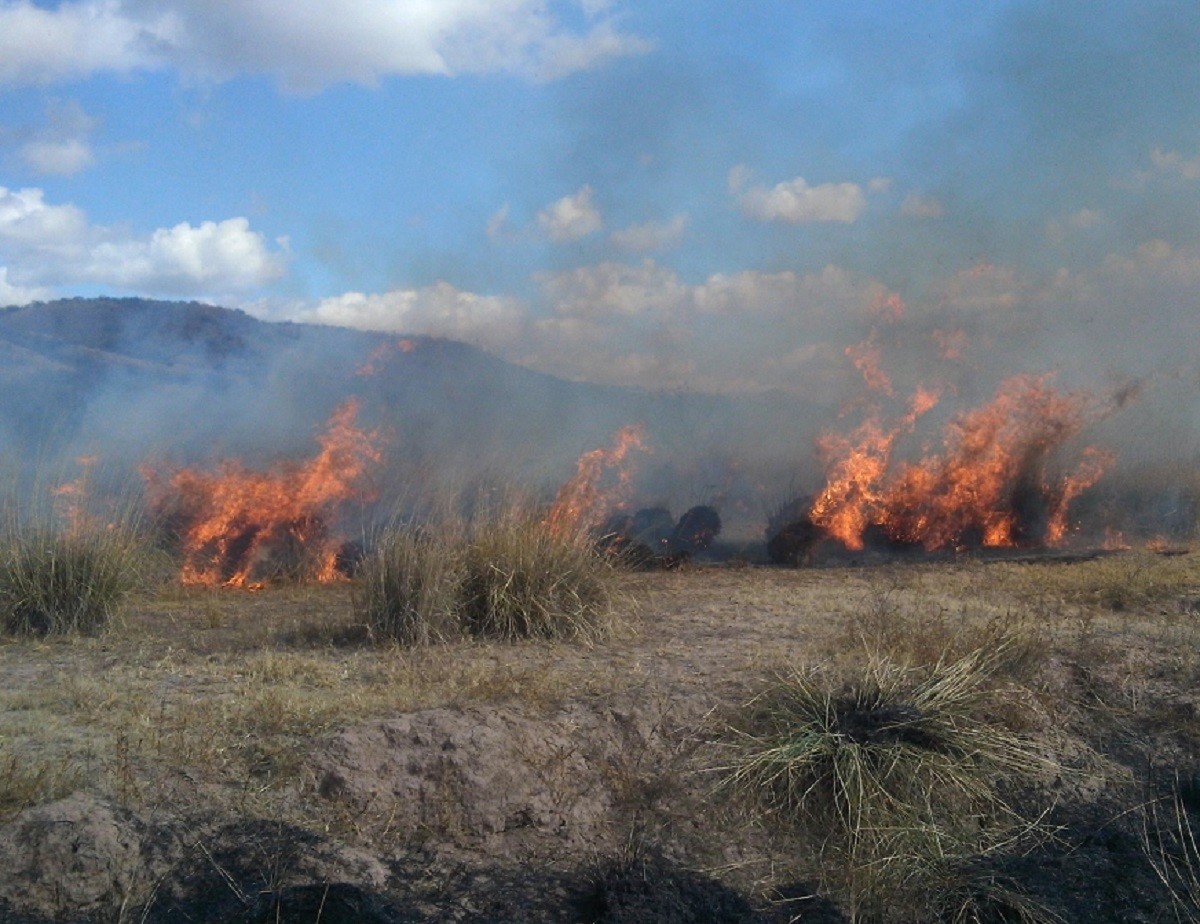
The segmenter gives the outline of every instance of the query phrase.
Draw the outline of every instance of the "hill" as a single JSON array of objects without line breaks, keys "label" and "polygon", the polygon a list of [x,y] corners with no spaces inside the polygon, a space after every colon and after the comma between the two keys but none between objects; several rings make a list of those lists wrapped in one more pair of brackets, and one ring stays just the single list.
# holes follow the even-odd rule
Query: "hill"
[{"label": "hill", "polygon": [[641,488],[647,502],[692,504],[741,490],[735,482],[763,484],[767,472],[790,471],[809,454],[815,410],[783,395],[743,399],[697,394],[666,394],[568,381],[522,368],[461,342],[256,319],[242,312],[209,305],[128,298],[63,299],[0,310],[0,454],[28,461],[87,453],[123,470],[152,459],[191,464],[235,456],[253,462],[307,453],[332,410],[351,397],[359,400],[361,424],[384,431],[394,477],[410,480],[417,471],[460,482],[484,476],[528,487],[560,481],[581,452],[607,444],[618,427],[644,423],[651,452],[641,467]]}]

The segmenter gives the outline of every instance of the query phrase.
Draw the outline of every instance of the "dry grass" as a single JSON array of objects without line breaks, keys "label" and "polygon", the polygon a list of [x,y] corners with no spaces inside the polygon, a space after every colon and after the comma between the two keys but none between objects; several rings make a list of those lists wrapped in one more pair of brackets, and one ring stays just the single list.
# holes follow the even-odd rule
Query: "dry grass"
[{"label": "dry grass", "polygon": [[585,541],[555,534],[536,519],[515,515],[483,523],[475,529],[465,553],[464,576],[462,594],[464,624],[474,636],[511,640],[523,638],[601,638],[612,628],[612,622],[622,601],[617,591],[615,570],[611,562]]},{"label": "dry grass", "polygon": [[1188,807],[1177,786],[1166,799],[1150,798],[1142,813],[1142,843],[1153,869],[1171,897],[1174,915],[1180,924],[1198,924],[1200,920],[1200,846]]},{"label": "dry grass", "polygon": [[512,508],[500,514],[485,514],[469,525],[450,518],[435,526],[386,530],[362,564],[355,612],[376,637],[410,645],[449,640],[463,635],[502,640],[568,638],[594,640],[610,632],[619,607],[630,603],[617,590],[617,575],[612,563],[582,538],[557,535],[536,518]]},{"label": "dry grass", "polygon": [[927,920],[929,883],[947,876],[957,866],[1029,835],[1035,820],[1023,818],[1002,793],[1002,787],[1036,776],[1047,764],[1028,743],[987,716],[997,695],[995,680],[1009,662],[1013,643],[1001,641],[921,668],[871,656],[860,676],[842,683],[815,670],[795,670],[776,679],[737,713],[731,723],[733,758],[722,783],[738,799],[785,826],[818,837],[826,878],[843,894],[854,918],[868,919],[890,908],[891,920]]},{"label": "dry grass", "polygon": [[[0,638],[0,816],[84,786],[146,813],[193,809],[287,821],[374,845],[386,822],[346,816],[312,796],[305,762],[315,740],[345,726],[427,708],[497,702],[537,716],[571,700],[667,702],[681,729],[703,727],[704,715],[754,700],[736,723],[739,743],[775,753],[726,763],[769,824],[793,832],[766,845],[742,812],[728,822],[686,789],[709,790],[675,765],[638,767],[627,789],[654,786],[654,831],[694,831],[696,856],[711,870],[733,861],[720,852],[734,843],[759,865],[730,873],[765,890],[801,875],[826,883],[862,921],[888,900],[925,920],[1042,922],[1052,918],[988,860],[1018,851],[1039,834],[1036,819],[1014,809],[1008,784],[1038,772],[1023,736],[1038,735],[1042,754],[1067,742],[1078,755],[1120,733],[1123,748],[1151,722],[1171,720],[1160,741],[1187,741],[1200,648],[1192,595],[1195,555],[1161,559],[1134,554],[1094,562],[1034,564],[963,563],[809,570],[700,568],[666,573],[612,575],[617,595],[642,599],[637,628],[585,646],[568,638],[509,642],[448,632],[444,645],[372,643],[360,605],[368,584],[275,587],[259,592],[167,586],[132,594],[125,617],[103,635]],[[1111,611],[1093,591],[1074,591],[1140,569],[1163,576],[1168,586],[1134,598],[1125,611]],[[1095,787],[1115,786],[1130,762],[1088,752]],[[778,849],[799,840],[820,847],[815,860]],[[1181,857],[1167,817],[1168,856]],[[1095,645],[1079,646],[1085,618]],[[1036,711],[1054,699],[1053,724]],[[768,690],[759,681],[773,672],[781,679]]]},{"label": "dry grass", "polygon": [[135,535],[122,529],[75,534],[33,528],[14,531],[0,540],[0,624],[6,633],[18,635],[52,635],[76,632],[95,633],[107,628],[139,580],[141,548]]},{"label": "dry grass", "polygon": [[141,534],[138,506],[130,500],[120,501],[98,511],[85,507],[86,497],[72,497],[70,507],[55,506],[50,499],[32,509],[23,508],[8,497],[0,514],[0,630],[6,634],[43,636],[76,633],[94,634],[104,630],[115,618],[124,602],[146,575],[152,557]]},{"label": "dry grass", "polygon": [[380,536],[361,564],[354,608],[358,616],[376,637],[410,645],[447,641],[461,635],[461,594],[463,555],[461,543],[452,540],[447,529],[431,531],[393,529]]}]

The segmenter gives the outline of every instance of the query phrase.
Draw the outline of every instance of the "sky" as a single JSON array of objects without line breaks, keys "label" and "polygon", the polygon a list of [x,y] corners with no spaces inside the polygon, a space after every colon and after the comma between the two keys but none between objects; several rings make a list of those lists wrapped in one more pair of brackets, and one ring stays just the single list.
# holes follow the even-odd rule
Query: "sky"
[{"label": "sky", "polygon": [[1200,381],[1195,345],[1200,326],[1200,6],[1192,0],[925,0],[909,3],[868,0],[654,0],[0,0],[0,305],[104,294],[207,301],[273,320],[296,320],[461,339],[531,368],[579,380],[685,391],[822,395],[846,387],[848,345],[868,339],[903,348],[894,375],[918,378],[933,364],[999,374],[1043,368],[1099,382],[1166,374]]}]

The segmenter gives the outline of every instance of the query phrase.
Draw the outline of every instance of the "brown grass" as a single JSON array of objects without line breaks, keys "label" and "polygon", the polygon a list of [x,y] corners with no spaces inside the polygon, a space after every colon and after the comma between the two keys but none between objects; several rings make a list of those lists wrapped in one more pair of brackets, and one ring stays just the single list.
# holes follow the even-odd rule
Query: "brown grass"
[{"label": "brown grass", "polygon": [[[1013,884],[980,873],[979,855],[1018,849],[1036,834],[1036,812],[1015,811],[1006,784],[1027,779],[1025,743],[1036,740],[1039,758],[1063,756],[1065,786],[1088,792],[1124,791],[1134,748],[1144,746],[1161,761],[1182,760],[1200,741],[1192,690],[1200,678],[1199,557],[1151,558],[1139,553],[1074,564],[950,564],[809,570],[740,568],[612,575],[617,595],[639,598],[639,611],[615,610],[632,628],[581,646],[569,638],[507,641],[451,635],[443,645],[373,644],[354,601],[365,585],[280,587],[254,592],[171,586],[133,592],[122,618],[102,636],[21,636],[0,640],[0,815],[86,786],[143,812],[203,811],[275,818],[371,843],[376,829],[312,798],[304,761],[315,739],[356,723],[432,707],[496,702],[537,716],[573,700],[604,705],[624,699],[665,704],[678,740],[671,766],[647,762],[621,790],[659,837],[674,836],[693,863],[764,891],[802,876],[826,883],[863,916],[883,896],[911,896],[915,883],[937,897],[944,920],[987,920],[985,905],[1024,908],[1014,920],[1038,921],[1042,911]],[[785,835],[740,813],[721,814],[710,803],[706,715],[729,713],[758,696],[753,714],[738,725],[747,740],[764,742],[781,729],[795,741],[797,702],[813,716],[826,750],[808,752],[811,766],[780,774],[777,763],[727,760],[746,790],[767,793],[766,805],[797,820]],[[834,728],[821,720],[848,716],[848,711],[895,717],[890,730],[860,744],[857,764],[838,754]],[[1133,575],[1154,575],[1121,611],[1112,609],[1097,590]],[[895,748],[911,733],[938,746],[896,755]],[[820,830],[829,849],[804,854],[795,843]],[[907,858],[901,864],[862,864],[872,854]],[[790,694],[767,693],[769,677],[781,677]],[[955,819],[956,806],[977,825],[968,832]],[[820,788],[842,796],[814,802]],[[877,814],[890,806],[892,829]],[[837,770],[811,774],[820,761]],[[936,845],[946,862],[928,861]],[[871,786],[883,801],[862,798]]]},{"label": "brown grass", "polygon": [[446,641],[464,635],[509,641],[529,638],[598,640],[612,630],[619,609],[631,603],[618,592],[615,566],[583,537],[559,535],[529,513],[513,507],[498,514],[485,513],[470,524],[449,518],[433,525],[390,529],[379,536],[361,568],[355,611],[374,636],[407,645]]}]

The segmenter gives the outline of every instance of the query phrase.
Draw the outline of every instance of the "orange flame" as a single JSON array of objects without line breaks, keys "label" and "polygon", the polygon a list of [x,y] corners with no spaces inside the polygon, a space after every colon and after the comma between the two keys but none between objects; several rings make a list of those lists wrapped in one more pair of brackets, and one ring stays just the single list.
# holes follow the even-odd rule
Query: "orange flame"
[{"label": "orange flame", "polygon": [[872,521],[873,514],[886,500],[881,488],[889,466],[892,449],[897,438],[912,428],[916,420],[937,405],[938,395],[932,391],[919,388],[911,402],[908,413],[892,428],[884,429],[877,412],[863,423],[850,439],[826,432],[818,441],[819,452],[828,462],[827,485],[814,502],[810,515],[813,522],[851,550],[863,549],[863,534]]},{"label": "orange flame", "polygon": [[418,344],[413,340],[406,338],[381,344],[372,350],[363,362],[356,367],[355,374],[361,377],[368,377],[377,375],[396,353],[408,354],[416,350]]},{"label": "orange flame", "polygon": [[[577,461],[575,474],[560,487],[544,521],[547,528],[557,536],[574,536],[600,525],[604,518],[623,503],[628,489],[631,473],[624,463],[631,450],[645,450],[645,427],[639,424],[622,427],[616,434],[611,449],[597,449],[584,453]],[[606,484],[605,475],[614,470],[616,474],[615,484]]]},{"label": "orange flame", "polygon": [[184,557],[180,578],[184,583],[255,588],[263,585],[256,578],[289,554],[301,560],[318,582],[336,580],[337,543],[329,528],[339,505],[361,494],[361,485],[371,466],[380,462],[377,433],[366,433],[355,426],[358,404],[352,399],[337,408],[319,439],[320,452],[307,462],[282,464],[265,471],[250,470],[236,460],[224,461],[214,473],[185,468],[172,473],[166,487],[153,472],[144,472],[158,493],[151,506],[161,515],[178,523]]},{"label": "orange flame", "polygon": [[873,328],[867,339],[857,344],[846,347],[844,352],[861,374],[866,385],[870,390],[889,396],[894,394],[892,380],[882,366],[882,351],[878,343],[876,330]]},{"label": "orange flame", "polygon": [[61,484],[51,490],[51,496],[55,498],[55,513],[66,525],[68,534],[75,536],[82,534],[91,524],[91,519],[85,507],[88,493],[88,485],[92,469],[98,461],[98,457],[85,455],[76,458],[76,463],[82,470],[80,476],[75,480]]},{"label": "orange flame", "polygon": [[1112,459],[1105,454],[1089,449],[1074,471],[1054,481],[1046,470],[1049,456],[1081,431],[1088,420],[1089,400],[1077,393],[1063,394],[1050,387],[1048,377],[1017,376],[1004,382],[990,404],[952,419],[943,433],[944,452],[891,471],[891,454],[897,437],[911,429],[918,417],[936,404],[936,394],[919,392],[903,420],[886,430],[875,416],[862,425],[851,440],[825,434],[819,445],[829,462],[826,487],[816,499],[809,515],[813,523],[851,550],[863,549],[867,528],[878,527],[889,541],[919,545],[931,550],[979,545],[989,547],[1062,542],[1066,535],[1069,502],[1098,479]]}]

